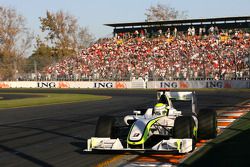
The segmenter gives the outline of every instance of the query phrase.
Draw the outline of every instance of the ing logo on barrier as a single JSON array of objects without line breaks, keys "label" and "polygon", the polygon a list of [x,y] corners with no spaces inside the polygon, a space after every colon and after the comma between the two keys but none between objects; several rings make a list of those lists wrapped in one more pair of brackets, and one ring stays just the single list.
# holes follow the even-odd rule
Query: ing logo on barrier
[{"label": "ing logo on barrier", "polygon": [[232,88],[232,84],[231,86],[230,82],[225,82],[224,84],[224,88]]},{"label": "ing logo on barrier", "polygon": [[111,82],[98,82],[94,83],[94,88],[113,88],[113,83]]},{"label": "ing logo on barrier", "polygon": [[160,84],[160,88],[177,88],[178,86],[177,82],[161,82]]},{"label": "ing logo on barrier", "polygon": [[70,88],[70,84],[65,82],[59,82],[58,87],[59,88]]},{"label": "ing logo on barrier", "polygon": [[126,84],[123,82],[118,82],[115,84],[115,88],[127,88]]},{"label": "ing logo on barrier", "polygon": [[4,83],[0,83],[0,88],[10,88],[10,86],[8,84]]},{"label": "ing logo on barrier", "polygon": [[56,88],[56,83],[54,82],[38,82],[37,84],[38,88]]},{"label": "ing logo on barrier", "polygon": [[182,88],[189,88],[189,86],[187,82],[180,81],[179,84],[181,89]]},{"label": "ing logo on barrier", "polygon": [[223,86],[223,82],[219,81],[208,81],[210,82],[206,82],[206,88],[223,88],[224,84]]}]

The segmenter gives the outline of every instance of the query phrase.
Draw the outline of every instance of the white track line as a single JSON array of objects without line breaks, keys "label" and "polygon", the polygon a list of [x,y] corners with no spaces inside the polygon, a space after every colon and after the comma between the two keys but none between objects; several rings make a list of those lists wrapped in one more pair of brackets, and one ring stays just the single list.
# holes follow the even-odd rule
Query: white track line
[{"label": "white track line", "polygon": [[[236,110],[224,112],[217,117],[224,117],[222,118],[218,118],[217,121],[217,122],[221,124],[226,123],[224,124],[229,123],[231,123],[227,126],[218,126],[218,129],[223,130],[224,130],[229,126],[230,126],[232,122],[233,122],[239,118],[247,112],[249,110],[245,110],[240,109]],[[225,118],[227,117],[235,117],[233,118]]]},{"label": "white track line", "polygon": [[223,130],[227,128],[227,126],[217,126],[217,128],[220,128],[218,129]]},{"label": "white track line", "polygon": [[232,122],[236,120],[237,119],[227,118],[229,119],[225,118],[224,118],[222,119],[217,119],[217,122]]},{"label": "white track line", "polygon": [[221,116],[235,116],[239,117],[244,114],[243,112],[235,113],[227,112],[225,113],[225,112],[220,115]]},{"label": "white track line", "polygon": [[139,162],[132,162],[134,163],[130,163],[122,167],[174,167],[177,166],[169,163],[155,162],[147,162],[143,163]]}]

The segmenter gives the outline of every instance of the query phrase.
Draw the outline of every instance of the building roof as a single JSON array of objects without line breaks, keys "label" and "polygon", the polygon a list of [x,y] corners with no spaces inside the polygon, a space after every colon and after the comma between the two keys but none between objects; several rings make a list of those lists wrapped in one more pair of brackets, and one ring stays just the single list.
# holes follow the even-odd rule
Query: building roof
[{"label": "building roof", "polygon": [[241,16],[237,17],[225,17],[215,18],[197,19],[192,19],[178,20],[162,21],[144,22],[140,22],[122,23],[104,24],[104,25],[116,28],[118,27],[122,28],[131,27],[144,27],[161,26],[165,26],[184,25],[191,25],[207,23],[212,24],[231,23],[250,22],[250,16]]}]

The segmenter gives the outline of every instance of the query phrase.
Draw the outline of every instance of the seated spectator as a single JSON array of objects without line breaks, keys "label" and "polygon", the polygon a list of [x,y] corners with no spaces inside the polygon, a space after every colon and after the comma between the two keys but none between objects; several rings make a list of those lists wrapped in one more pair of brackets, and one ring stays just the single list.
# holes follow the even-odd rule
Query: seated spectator
[{"label": "seated spectator", "polygon": [[45,70],[44,74],[47,79],[67,79],[88,80],[92,79],[99,80],[129,80],[135,78],[141,77],[148,80],[157,79],[163,80],[172,79],[203,79],[207,78],[220,79],[230,79],[238,77],[249,77],[249,64],[248,64],[250,40],[249,33],[241,31],[217,33],[220,31],[211,26],[208,35],[201,29],[195,35],[195,29],[189,28],[187,33],[177,32],[177,28],[172,35],[169,31],[166,36],[162,35],[151,38],[145,36],[146,31],[136,31],[131,35],[128,33],[121,33],[112,38],[101,40],[88,48],[83,50],[78,56],[66,59],[53,65],[48,66]]}]

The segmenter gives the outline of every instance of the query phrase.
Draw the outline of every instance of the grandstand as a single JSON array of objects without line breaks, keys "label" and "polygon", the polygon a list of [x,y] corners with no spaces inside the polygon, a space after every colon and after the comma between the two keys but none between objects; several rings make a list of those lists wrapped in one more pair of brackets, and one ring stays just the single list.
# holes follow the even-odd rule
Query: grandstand
[{"label": "grandstand", "polygon": [[210,28],[211,26],[215,26],[219,28],[220,29],[228,29],[226,30],[233,29],[242,29],[249,28],[250,24],[250,16],[242,16],[238,17],[226,17],[216,18],[196,19],[176,20],[165,21],[149,22],[145,22],[125,23],[105,24],[107,26],[113,27],[114,29],[114,34],[117,33],[135,32],[136,30],[141,31],[141,30],[145,30],[148,32],[156,32],[159,30],[167,31],[168,28],[174,30],[174,28],[176,28],[180,31],[186,31],[190,26],[196,28],[194,29],[205,28]]},{"label": "grandstand", "polygon": [[114,27],[114,37],[100,40],[95,44],[84,50],[78,55],[49,66],[39,73],[38,80],[105,80],[122,81],[131,80],[139,77],[148,80],[222,80],[245,79],[250,79],[250,54],[250,39],[249,35],[250,21],[250,16],[245,17],[219,18],[185,20],[129,23],[107,24],[105,25]]}]

